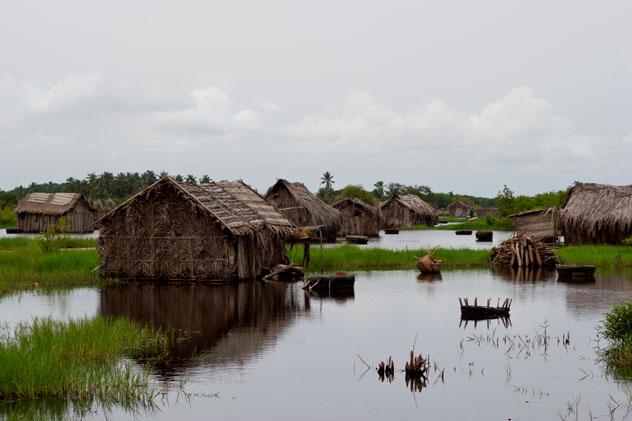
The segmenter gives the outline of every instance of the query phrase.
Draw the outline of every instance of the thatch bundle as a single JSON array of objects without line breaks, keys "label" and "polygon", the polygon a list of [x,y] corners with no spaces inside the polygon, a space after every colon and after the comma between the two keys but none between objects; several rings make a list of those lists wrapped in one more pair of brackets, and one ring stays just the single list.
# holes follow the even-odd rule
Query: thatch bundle
[{"label": "thatch bundle", "polygon": [[324,241],[331,242],[336,240],[336,236],[340,228],[341,220],[340,212],[311,193],[304,184],[297,182],[290,182],[280,178],[276,183],[269,188],[264,197],[288,219],[298,227],[314,227],[321,231]]},{"label": "thatch bundle", "polygon": [[71,233],[83,233],[92,231],[95,218],[95,210],[88,200],[80,193],[30,193],[20,201],[15,210],[17,218],[17,227],[19,231],[35,233],[46,231],[49,225],[58,224],[60,217],[67,217],[69,224],[68,228]]},{"label": "thatch bundle", "polygon": [[168,177],[164,177],[112,211],[100,220],[102,226],[98,246],[102,259],[101,271],[103,276],[134,279],[207,280],[252,279],[257,278],[275,265],[285,261],[285,240],[292,235],[294,227],[289,221],[246,184],[240,181],[231,182],[225,181],[197,185],[177,182]]},{"label": "thatch bundle", "polygon": [[430,226],[434,225],[438,222],[438,218],[435,209],[416,195],[396,195],[377,206],[382,226],[385,229],[396,229],[416,225],[426,225]]},{"label": "thatch bundle", "polygon": [[340,212],[342,217],[341,222],[341,227],[339,233],[340,236],[358,235],[362,236],[375,237],[379,236],[379,221],[377,209],[357,198],[351,197],[345,197],[332,206]]},{"label": "thatch bundle", "polygon": [[449,216],[457,217],[461,217],[461,218],[470,216],[470,211],[473,211],[473,206],[466,202],[461,200],[457,200],[447,205],[447,209]]},{"label": "thatch bundle", "polygon": [[519,267],[533,267],[554,266],[560,262],[552,247],[535,238],[521,234],[515,234],[503,242],[499,246],[492,249],[492,261],[493,265]]},{"label": "thatch bundle", "polygon": [[632,185],[621,186],[587,183],[577,183],[568,190],[566,202],[563,206],[561,217],[564,234],[565,242],[570,243],[604,243],[615,244],[621,242],[632,234]]}]

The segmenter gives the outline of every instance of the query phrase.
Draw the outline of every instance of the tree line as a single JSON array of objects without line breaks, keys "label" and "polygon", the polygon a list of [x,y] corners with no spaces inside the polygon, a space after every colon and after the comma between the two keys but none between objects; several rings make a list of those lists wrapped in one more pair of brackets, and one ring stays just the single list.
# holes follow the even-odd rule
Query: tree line
[{"label": "tree line", "polygon": [[[506,186],[493,198],[461,194],[435,192],[427,185],[408,185],[395,182],[385,182],[380,180],[374,183],[370,191],[359,185],[349,184],[340,189],[334,189],[335,181],[333,176],[328,170],[321,178],[317,195],[330,203],[342,197],[356,197],[370,204],[374,205],[398,194],[412,194],[418,196],[438,209],[444,209],[455,200],[461,200],[475,207],[498,207],[504,216],[526,210],[547,208],[561,205],[567,196],[565,191],[543,193],[535,196],[516,195]],[[0,191],[0,209],[12,208],[27,194],[33,192],[78,192],[91,199],[107,200],[111,199],[119,203],[168,174],[164,172],[157,173],[151,170],[147,170],[141,173],[135,172],[118,173],[104,172],[100,174],[90,173],[83,179],[69,178],[63,183],[48,182],[44,183],[32,183],[27,186],[20,186],[8,191]],[[177,182],[206,183],[211,180],[207,174],[197,177],[191,174],[185,175],[171,175]]]}]

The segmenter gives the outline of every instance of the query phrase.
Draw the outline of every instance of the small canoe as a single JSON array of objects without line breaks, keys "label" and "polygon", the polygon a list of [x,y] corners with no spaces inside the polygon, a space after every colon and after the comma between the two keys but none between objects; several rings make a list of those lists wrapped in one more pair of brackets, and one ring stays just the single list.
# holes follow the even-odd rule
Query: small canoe
[{"label": "small canoe", "polygon": [[558,274],[558,280],[564,282],[591,282],[595,281],[594,275],[597,268],[593,265],[557,265],[556,267]]},{"label": "small canoe", "polygon": [[353,289],[355,281],[355,275],[351,274],[351,275],[344,273],[338,273],[330,275],[318,275],[309,277],[303,288],[312,291],[339,291]]},{"label": "small canoe", "polygon": [[482,242],[491,242],[493,239],[493,231],[477,231],[475,234],[477,241]]},{"label": "small canoe", "polygon": [[472,230],[458,230],[454,232],[456,233],[454,234],[459,235],[470,235],[472,234]]},{"label": "small canoe", "polygon": [[347,235],[346,238],[347,243],[354,244],[367,244],[369,240],[368,236],[358,235]]},{"label": "small canoe", "polygon": [[384,230],[385,234],[397,234],[399,233],[399,229],[386,229]]}]

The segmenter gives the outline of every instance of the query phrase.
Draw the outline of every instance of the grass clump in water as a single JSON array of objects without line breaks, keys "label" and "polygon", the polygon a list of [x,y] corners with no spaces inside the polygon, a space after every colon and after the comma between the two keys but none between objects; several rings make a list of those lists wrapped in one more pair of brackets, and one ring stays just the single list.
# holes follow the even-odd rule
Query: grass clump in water
[{"label": "grass clump in water", "polygon": [[617,304],[608,312],[604,315],[604,319],[600,328],[600,333],[609,343],[608,347],[603,350],[603,354],[609,371],[619,378],[624,378],[628,379],[632,378],[632,303],[627,303]]},{"label": "grass clump in water", "polygon": [[556,249],[556,253],[563,264],[578,264],[593,265],[603,267],[612,267],[617,268],[632,267],[632,247],[627,246],[607,245],[570,245]]},{"label": "grass clump in water", "polygon": [[167,336],[161,332],[142,327],[126,319],[109,320],[101,317],[65,322],[49,319],[36,319],[31,323],[18,325],[15,330],[2,336],[0,342],[0,400],[65,399],[78,404],[96,401],[106,404],[114,404],[126,406],[138,403],[151,403],[156,393],[150,386],[147,376],[135,370],[129,362],[124,362],[123,357],[136,358],[147,361],[151,358],[158,358],[166,353],[168,342]]},{"label": "grass clump in water", "polygon": [[[343,245],[323,248],[322,267],[324,271],[373,270],[406,269],[414,269],[417,258],[426,254],[426,250],[390,250],[374,248],[363,248],[353,245]],[[490,254],[489,250],[455,249],[437,249],[434,253],[435,258],[442,260],[444,268],[463,268],[484,267],[489,264]],[[320,270],[320,251],[318,247],[312,247],[310,263],[307,270],[312,272]],[[301,264],[303,256],[303,246],[297,245],[287,251],[292,262]]]}]

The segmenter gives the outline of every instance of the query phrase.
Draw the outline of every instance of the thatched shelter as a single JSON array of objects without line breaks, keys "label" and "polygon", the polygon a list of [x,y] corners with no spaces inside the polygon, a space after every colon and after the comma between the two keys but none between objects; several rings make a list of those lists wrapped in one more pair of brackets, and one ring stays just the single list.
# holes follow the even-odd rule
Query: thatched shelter
[{"label": "thatched shelter", "polygon": [[550,242],[555,242],[561,234],[559,211],[557,208],[548,208],[550,209],[528,211],[517,214],[511,215],[510,218],[514,219],[516,224],[516,232],[527,235],[535,239]]},{"label": "thatched shelter", "polygon": [[264,197],[284,215],[298,227],[305,227],[320,228],[324,241],[330,242],[335,241],[341,222],[341,216],[339,211],[323,201],[307,189],[304,184],[297,182],[290,182],[280,178],[276,183],[269,188]]},{"label": "thatched shelter", "polygon": [[416,225],[426,225],[430,226],[435,225],[438,221],[437,213],[433,207],[415,195],[396,195],[380,204],[378,208],[382,228],[387,229],[396,229]]},{"label": "thatched shelter", "polygon": [[46,231],[49,225],[58,223],[61,217],[67,217],[69,232],[74,233],[84,233],[93,231],[93,226],[95,219],[95,210],[89,202],[82,194],[76,193],[30,193],[20,201],[15,210],[17,218],[17,230],[28,233],[36,233]]},{"label": "thatched shelter", "polygon": [[340,236],[355,235],[359,235],[371,237],[375,237],[379,236],[379,221],[377,209],[357,198],[351,197],[347,197],[340,200],[332,206],[341,212],[342,218],[340,232]]},{"label": "thatched shelter", "polygon": [[501,216],[501,213],[499,209],[495,208],[478,208],[477,211],[477,217],[480,218],[487,217],[485,216],[490,215],[497,218]]},{"label": "thatched shelter", "polygon": [[461,200],[456,200],[447,206],[448,213],[450,216],[462,218],[469,217],[471,213],[473,214],[473,206],[466,202]]},{"label": "thatched shelter", "polygon": [[241,280],[257,278],[274,265],[285,261],[285,241],[293,232],[293,225],[261,196],[241,181],[228,182],[224,181],[197,185],[177,182],[165,176],[127,201],[102,218],[98,247],[101,257],[101,272],[104,277],[158,280]]},{"label": "thatched shelter", "polygon": [[566,243],[600,243],[617,244],[632,235],[632,185],[621,186],[587,183],[577,183],[567,191],[567,198],[561,213],[562,226]]}]

